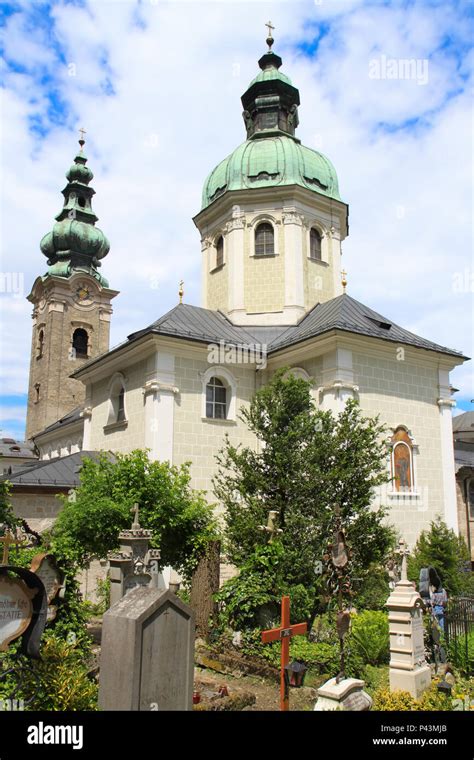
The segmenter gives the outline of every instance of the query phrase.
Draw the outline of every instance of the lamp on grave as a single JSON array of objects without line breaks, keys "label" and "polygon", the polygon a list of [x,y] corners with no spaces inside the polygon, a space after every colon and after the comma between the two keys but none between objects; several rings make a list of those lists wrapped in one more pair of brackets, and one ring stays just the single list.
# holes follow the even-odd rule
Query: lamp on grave
[{"label": "lamp on grave", "polygon": [[303,686],[307,668],[303,661],[299,660],[295,660],[289,664],[285,668],[285,677],[289,686],[299,688]]}]

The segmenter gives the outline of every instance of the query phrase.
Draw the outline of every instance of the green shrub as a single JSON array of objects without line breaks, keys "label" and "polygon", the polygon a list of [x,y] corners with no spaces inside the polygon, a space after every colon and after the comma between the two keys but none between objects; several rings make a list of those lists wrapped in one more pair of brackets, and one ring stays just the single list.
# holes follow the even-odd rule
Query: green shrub
[{"label": "green shrub", "polygon": [[472,630],[468,633],[467,640],[467,647],[464,635],[457,637],[457,639],[451,637],[448,647],[448,660],[463,673],[467,675],[471,675],[474,674],[474,630]]},{"label": "green shrub", "polygon": [[86,711],[97,710],[98,685],[87,675],[87,665],[84,661],[80,650],[53,635],[44,638],[41,647],[41,660],[26,662],[26,658],[16,659],[6,656],[3,664],[5,668],[12,665],[22,663],[26,665],[20,684],[16,683],[14,674],[8,683],[2,683],[0,695],[7,699],[11,694],[11,687],[15,686],[15,698],[24,700],[26,710],[57,711]]},{"label": "green shrub", "polygon": [[348,640],[349,646],[354,656],[360,658],[365,664],[376,665],[380,665],[388,662],[389,656],[389,636],[388,617],[385,612],[366,610],[359,614],[355,615],[352,619],[351,631]]},{"label": "green shrub", "polygon": [[432,684],[430,688],[425,691],[419,700],[414,699],[409,692],[398,690],[392,692],[388,689],[384,688],[378,690],[374,693],[372,710],[379,711],[448,711],[452,709],[452,702],[451,698],[439,693],[436,688],[436,684]]}]

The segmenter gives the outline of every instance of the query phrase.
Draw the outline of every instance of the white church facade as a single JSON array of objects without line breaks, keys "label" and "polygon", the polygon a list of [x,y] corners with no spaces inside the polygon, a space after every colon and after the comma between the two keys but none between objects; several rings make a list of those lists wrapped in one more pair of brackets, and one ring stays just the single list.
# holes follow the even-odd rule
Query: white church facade
[{"label": "white church facade", "polygon": [[365,415],[378,415],[387,428],[387,470],[393,481],[377,495],[376,502],[389,506],[389,518],[411,547],[422,530],[439,514],[453,529],[458,529],[452,431],[450,371],[466,359],[460,353],[416,336],[352,298],[346,291],[345,273],[341,270],[341,244],[348,234],[348,206],[341,200],[335,169],[325,156],[301,144],[297,137],[299,92],[280,70],[282,61],[272,50],[269,38],[269,49],[259,61],[260,71],[242,97],[247,139],[211,172],[204,185],[202,207],[194,220],[202,241],[202,308],[180,302],[172,310],[109,351],[107,336],[115,294],[97,268],[108,251],[108,241],[96,226],[91,206],[91,175],[82,148],[69,172],[64,205],[52,230],[40,244],[48,259],[49,271],[37,280],[29,297],[34,306],[27,435],[35,441],[43,460],[102,450],[125,452],[148,447],[152,458],[180,464],[191,460],[192,486],[206,491],[211,502],[217,454],[227,433],[233,444],[258,445],[239,419],[239,411],[278,368],[285,366],[311,382],[315,405],[339,413],[348,398],[357,398]]}]

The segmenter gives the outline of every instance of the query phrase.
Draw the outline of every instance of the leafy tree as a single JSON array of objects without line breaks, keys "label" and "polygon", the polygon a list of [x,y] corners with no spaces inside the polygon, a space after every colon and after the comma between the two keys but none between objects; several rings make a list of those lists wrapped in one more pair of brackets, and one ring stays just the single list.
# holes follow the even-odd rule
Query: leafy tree
[{"label": "leafy tree", "polygon": [[[3,534],[5,528],[14,528],[22,522],[15,515],[10,500],[10,496],[11,484],[6,480],[0,482],[0,529],[2,534]],[[4,530],[1,530],[2,525]]]},{"label": "leafy tree", "polygon": [[430,529],[422,531],[415,546],[413,553],[408,560],[408,575],[411,580],[418,582],[421,568],[432,566],[437,572],[444,587],[449,595],[457,595],[469,590],[474,591],[473,573],[461,572],[461,566],[470,559],[468,549],[463,539],[455,534],[453,530],[449,528],[439,515],[430,525]]},{"label": "leafy tree", "polygon": [[178,467],[165,462],[151,461],[146,451],[137,450],[127,454],[117,454],[113,457],[103,452],[97,460],[84,459],[80,477],[81,483],[72,502],[63,496],[63,507],[52,531],[52,546],[79,567],[84,567],[94,558],[103,558],[111,550],[118,546],[118,535],[121,530],[129,528],[132,520],[131,509],[135,503],[139,503],[139,518],[141,526],[152,531],[151,545],[160,548],[162,564],[173,566],[189,578],[208,541],[217,537],[217,529],[211,506],[207,504],[202,493],[191,490],[190,483],[189,463]]},{"label": "leafy tree", "polygon": [[385,509],[373,510],[370,506],[375,487],[387,480],[383,437],[384,429],[376,419],[364,418],[356,401],[348,401],[342,413],[336,417],[330,412],[316,409],[310,395],[310,383],[295,377],[284,368],[277,372],[270,383],[256,393],[249,407],[241,411],[241,419],[256,436],[257,448],[232,446],[228,438],[218,456],[219,470],[214,482],[215,493],[225,508],[227,552],[231,561],[240,566],[268,539],[260,527],[266,524],[269,510],[276,510],[283,533],[280,537],[284,550],[281,565],[282,576],[288,586],[303,586],[313,601],[313,608],[308,616],[311,621],[320,607],[319,596],[323,590],[321,563],[333,528],[335,508],[340,508],[348,542],[352,550],[355,574],[363,580],[370,565],[383,562],[393,543],[393,530],[383,524]]}]

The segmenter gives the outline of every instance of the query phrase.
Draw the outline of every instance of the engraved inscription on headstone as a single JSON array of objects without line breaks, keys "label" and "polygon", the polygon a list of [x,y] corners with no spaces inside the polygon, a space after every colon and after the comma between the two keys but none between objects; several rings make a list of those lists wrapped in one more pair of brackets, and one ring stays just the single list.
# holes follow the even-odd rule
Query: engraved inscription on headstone
[{"label": "engraved inscription on headstone", "polygon": [[414,662],[423,661],[425,660],[424,633],[422,614],[421,610],[417,608],[412,613],[412,632],[413,652]]},{"label": "engraved inscription on headstone", "polygon": [[0,577],[0,651],[6,651],[10,642],[22,635],[29,625],[32,619],[33,609],[31,599],[36,591],[29,589],[23,581],[19,579],[14,579],[2,574]]},{"label": "engraved inscription on headstone", "polygon": [[53,555],[42,553],[34,556],[30,567],[31,571],[36,573],[43,583],[46,591],[48,603],[47,618],[47,623],[56,617],[57,608],[52,603],[55,598],[62,587],[62,579],[63,575],[60,571]]}]

